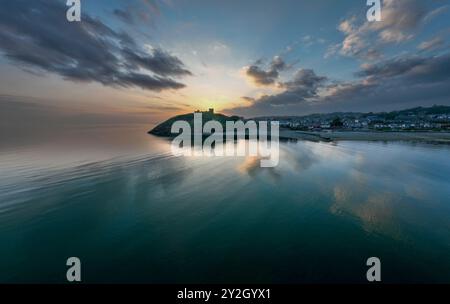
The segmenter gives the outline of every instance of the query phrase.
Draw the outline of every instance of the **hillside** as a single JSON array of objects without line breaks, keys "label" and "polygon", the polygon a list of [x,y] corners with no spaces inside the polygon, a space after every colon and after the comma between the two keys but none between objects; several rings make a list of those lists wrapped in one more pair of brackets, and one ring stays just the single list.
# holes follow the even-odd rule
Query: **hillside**
[{"label": "hillside", "polygon": [[252,118],[255,120],[281,120],[279,121],[288,120],[305,119],[314,120],[331,120],[336,117],[341,118],[349,118],[356,119],[370,117],[375,117],[386,120],[405,119],[411,118],[412,119],[425,117],[429,115],[433,115],[450,114],[450,106],[439,105],[435,105],[431,107],[418,107],[407,109],[395,111],[387,112],[344,112],[322,113],[311,114],[307,115],[287,116],[268,116]]},{"label": "hillside", "polygon": [[[184,114],[175,116],[163,122],[148,132],[150,134],[158,136],[162,136],[169,137],[177,135],[171,133],[171,128],[172,124],[176,121],[184,121],[188,122],[193,129],[194,117],[194,113]],[[242,118],[235,116],[227,116],[223,114],[215,113],[212,111],[207,111],[205,112],[200,112],[203,114],[202,117],[203,123],[211,120],[215,120],[221,123],[225,129],[225,121],[236,121]]]}]

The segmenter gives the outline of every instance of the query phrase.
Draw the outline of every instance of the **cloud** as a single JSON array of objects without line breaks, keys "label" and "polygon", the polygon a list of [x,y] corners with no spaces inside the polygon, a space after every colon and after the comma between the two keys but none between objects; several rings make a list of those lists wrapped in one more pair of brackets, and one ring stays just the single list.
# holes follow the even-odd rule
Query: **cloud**
[{"label": "cloud", "polygon": [[128,9],[114,9],[112,13],[122,21],[128,24],[134,24],[135,22],[133,14],[130,9],[126,8]]},{"label": "cloud", "polygon": [[361,97],[370,94],[370,90],[376,85],[372,83],[358,81],[348,82],[335,83],[331,84],[326,87],[322,96],[320,102],[327,102],[325,101],[334,102],[338,102],[346,100],[353,100],[356,96]]},{"label": "cloud", "polygon": [[339,24],[338,29],[342,32],[349,35],[356,31],[356,29],[354,25],[356,18],[354,15],[352,18],[343,21]]},{"label": "cloud", "polygon": [[149,70],[159,75],[168,76],[174,76],[193,75],[189,70],[185,69],[183,64],[180,59],[174,56],[159,48],[153,49],[151,54],[140,53],[133,49],[125,48],[122,52],[128,63],[134,65],[137,67]]},{"label": "cloud", "polygon": [[425,23],[430,21],[437,16],[447,11],[450,7],[450,5],[445,5],[429,12],[425,17],[424,20]]},{"label": "cloud", "polygon": [[342,43],[337,45],[333,45],[329,47],[325,56],[330,57],[334,52],[338,52],[342,55],[347,56],[351,56],[360,58],[365,59],[373,60],[377,59],[382,56],[379,51],[368,43],[367,39],[368,27],[368,23],[360,27],[355,25],[356,18],[353,17],[349,19],[342,21],[338,27],[338,29],[346,35]]},{"label": "cloud", "polygon": [[391,44],[396,44],[404,42],[414,38],[418,28],[425,23],[427,18],[431,18],[422,1],[416,0],[384,0],[382,6],[382,20],[379,22],[373,22],[365,21],[359,24],[357,18],[354,16],[344,20],[339,24],[338,29],[346,36],[340,45],[340,49],[330,46],[326,56],[330,56],[338,51],[342,55],[355,57],[366,60],[376,60],[382,57],[381,49],[386,45]]},{"label": "cloud", "polygon": [[219,41],[215,41],[209,46],[211,51],[214,53],[226,52],[230,49],[229,48],[225,43]]},{"label": "cloud", "polygon": [[279,56],[274,56],[270,64],[270,68],[271,70],[282,71],[286,69],[287,67],[287,66],[283,59]]},{"label": "cloud", "polygon": [[321,76],[317,76],[313,70],[309,69],[299,69],[294,75],[292,80],[283,83],[282,86],[287,88],[291,90],[304,89],[309,91],[313,91],[313,96],[318,88],[323,82],[327,80],[327,77]]},{"label": "cloud", "polygon": [[65,18],[66,6],[59,1],[37,0],[31,2],[23,0],[6,1],[0,12],[0,49],[10,61],[23,68],[39,70],[57,74],[72,81],[91,82],[99,82],[106,86],[123,87],[139,87],[143,89],[157,91],[182,88],[186,86],[167,76],[179,77],[191,74],[179,59],[160,49],[156,49],[151,53],[144,52],[136,43],[132,37],[124,33],[115,31],[97,19],[92,18],[83,11],[82,22],[69,23]]},{"label": "cloud", "polygon": [[375,64],[364,64],[359,71],[354,74],[359,78],[352,82],[346,82],[329,85],[324,89],[324,93],[315,102],[331,108],[341,105],[345,107],[357,107],[368,110],[373,109],[386,110],[386,106],[395,108],[399,105],[408,106],[442,104],[449,104],[448,98],[450,82],[450,53],[442,55],[425,57],[415,56],[400,56],[379,62]]},{"label": "cloud", "polygon": [[393,30],[391,29],[387,29],[380,32],[379,36],[382,42],[393,42],[397,43],[405,41],[410,39],[414,36],[411,34],[406,34],[401,31]]},{"label": "cloud", "polygon": [[368,77],[372,79],[377,79],[381,81],[388,81],[393,78],[401,77],[404,82],[413,82],[422,84],[432,82],[446,81],[450,79],[450,53],[441,56],[423,57],[416,56],[406,57],[398,57],[375,64],[364,65],[361,71],[357,72],[356,75],[360,77]]},{"label": "cloud", "polygon": [[246,96],[243,96],[240,98],[248,102],[254,102],[255,100],[255,98]]},{"label": "cloud", "polygon": [[438,49],[444,46],[445,42],[443,38],[441,37],[435,37],[430,40],[425,41],[420,44],[417,48],[422,51],[430,51]]},{"label": "cloud", "polygon": [[154,26],[154,19],[160,15],[160,1],[152,0],[130,0],[132,1],[127,1],[127,5],[123,8],[118,8],[113,10],[113,15],[123,22],[130,25],[135,25],[140,22]]},{"label": "cloud", "polygon": [[120,76],[119,80],[121,85],[125,87],[132,86],[136,86],[141,88],[145,90],[145,89],[158,91],[169,88],[174,89],[180,89],[186,86],[185,85],[177,82],[169,78],[165,78],[157,76],[150,76],[146,74],[143,74],[131,72]]},{"label": "cloud", "polygon": [[339,51],[341,47],[341,43],[336,43],[338,44],[332,44],[328,46],[326,51],[323,57],[326,59],[327,59],[337,54]]},{"label": "cloud", "polygon": [[313,37],[309,35],[306,35],[302,37],[301,42],[305,47],[307,47],[311,46],[315,44],[322,44],[326,42],[326,40],[322,38]]},{"label": "cloud", "polygon": [[409,39],[414,35],[410,32],[416,29],[422,22],[426,15],[426,11],[421,0],[383,0],[382,17],[382,22],[370,22],[370,28],[375,31],[380,31],[379,35],[382,41],[387,42],[401,42]]},{"label": "cloud", "polygon": [[347,111],[383,111],[421,105],[450,104],[449,96],[450,78],[450,53],[438,56],[399,56],[373,64],[365,64],[355,73],[356,79],[351,81],[339,81],[331,80],[324,76],[317,76],[313,70],[299,70],[291,81],[283,83],[284,91],[278,94],[266,95],[252,101],[250,106],[243,106],[227,110],[226,112],[246,116],[271,115],[295,115],[322,112]]},{"label": "cloud", "polygon": [[253,65],[246,68],[246,75],[253,80],[256,84],[261,85],[269,85],[274,84],[279,75],[278,71],[274,70],[270,70],[266,71],[255,65]]},{"label": "cloud", "polygon": [[279,77],[279,73],[284,70],[288,68],[287,64],[284,61],[280,56],[275,56],[269,64],[267,71],[262,66],[262,60],[259,60],[252,65],[244,68],[245,74],[257,85],[262,86],[266,86],[275,84]]},{"label": "cloud", "polygon": [[256,104],[260,105],[263,104],[270,106],[282,106],[296,104],[300,103],[317,96],[318,89],[323,85],[327,78],[322,76],[317,76],[313,70],[309,69],[299,69],[290,81],[279,83],[280,87],[287,89],[284,92],[273,95],[265,95],[258,99],[246,98],[247,101],[252,101],[254,106]]}]

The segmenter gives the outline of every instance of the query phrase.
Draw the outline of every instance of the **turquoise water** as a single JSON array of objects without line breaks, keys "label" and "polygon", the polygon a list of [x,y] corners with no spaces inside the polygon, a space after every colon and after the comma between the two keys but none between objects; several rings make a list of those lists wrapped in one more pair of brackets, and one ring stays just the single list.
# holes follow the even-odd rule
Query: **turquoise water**
[{"label": "turquoise water", "polygon": [[0,151],[0,282],[65,282],[67,257],[78,256],[82,263],[82,281],[88,282],[223,283],[270,283],[365,282],[367,268],[365,264],[368,257],[375,256],[381,260],[383,282],[450,282],[450,146],[414,143],[399,143],[341,142],[337,143],[287,142],[280,145],[280,165],[274,168],[260,168],[258,159],[239,157],[175,157],[170,152],[168,141],[145,134],[147,127],[110,127],[68,131],[54,139],[4,143]]}]

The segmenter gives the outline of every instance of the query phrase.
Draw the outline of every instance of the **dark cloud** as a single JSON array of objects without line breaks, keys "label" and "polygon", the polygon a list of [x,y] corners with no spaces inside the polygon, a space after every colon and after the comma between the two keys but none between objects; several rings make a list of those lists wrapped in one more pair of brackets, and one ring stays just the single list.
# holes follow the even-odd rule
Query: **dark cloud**
[{"label": "dark cloud", "polygon": [[133,24],[135,23],[134,18],[132,12],[128,9],[114,9],[112,13],[122,21],[128,24]]},{"label": "dark cloud", "polygon": [[58,74],[67,79],[75,81],[98,82],[108,86],[129,87],[135,86],[148,90],[159,91],[169,89],[179,89],[185,86],[167,76],[191,75],[179,59],[160,49],[155,49],[151,54],[147,54],[140,49],[132,37],[124,33],[115,31],[97,19],[92,18],[83,11],[82,21],[70,23],[66,19],[67,6],[63,2],[51,0],[15,1],[2,1],[2,10],[0,10],[0,50],[12,61],[25,68],[32,68]]},{"label": "dark cloud", "polygon": [[246,96],[242,96],[241,98],[246,101],[254,102],[255,100],[255,98]]},{"label": "dark cloud", "polygon": [[371,64],[363,65],[362,69],[356,73],[356,76],[361,77],[393,77],[406,74],[411,72],[414,68],[426,63],[426,59],[420,57],[406,58],[398,57],[400,58],[393,59],[375,64]]},{"label": "dark cloud", "polygon": [[401,77],[403,81],[409,83],[413,82],[425,84],[424,83],[444,81],[449,80],[450,76],[450,54],[448,53],[440,56],[424,57],[415,56],[411,57],[399,57],[374,64],[364,65],[361,71],[357,72],[356,75],[360,77],[367,77],[370,79],[375,79],[378,81],[387,81],[391,78],[397,77]]},{"label": "dark cloud", "polygon": [[296,104],[303,102],[306,100],[317,96],[318,89],[324,84],[327,78],[322,76],[317,76],[313,70],[309,69],[299,69],[294,75],[292,80],[287,82],[280,83],[280,86],[286,88],[284,92],[274,95],[267,95],[254,102],[265,103],[274,106],[280,106]]},{"label": "dark cloud", "polygon": [[285,91],[279,94],[275,95],[268,95],[264,96],[255,102],[261,102],[275,106],[281,106],[286,105],[297,104],[305,101],[306,100],[317,96],[318,89],[323,85],[327,78],[322,76],[317,76],[313,70],[309,69],[299,69],[294,75],[293,79],[290,81],[282,83],[279,85],[287,89]]},{"label": "dark cloud", "polygon": [[323,82],[327,80],[327,77],[321,76],[317,76],[313,70],[309,69],[299,69],[294,75],[292,80],[287,82],[283,83],[283,86],[289,89],[294,89],[302,88],[316,92],[318,86],[322,84]]},{"label": "dark cloud", "polygon": [[251,79],[255,81],[256,84],[261,85],[269,85],[274,84],[279,75],[278,71],[274,70],[270,70],[266,71],[255,65],[251,65],[253,66],[249,66],[246,70],[246,73]]},{"label": "dark cloud", "polygon": [[180,89],[184,87],[184,85],[173,80],[169,78],[165,78],[157,76],[150,76],[145,74],[133,73],[128,73],[120,76],[119,81],[122,86],[137,86],[143,88],[141,89],[146,89],[153,88],[153,90],[159,90],[159,88],[165,88]]},{"label": "dark cloud", "polygon": [[245,68],[246,75],[258,85],[264,86],[271,85],[275,84],[279,77],[279,73],[287,68],[288,66],[280,56],[275,56],[269,64],[267,71],[261,65],[263,64],[262,60],[259,60],[252,65]]},{"label": "dark cloud", "polygon": [[151,55],[140,54],[134,50],[128,49],[123,50],[123,54],[127,61],[127,63],[136,65],[138,67],[149,70],[157,74],[166,76],[173,76],[192,75],[191,72],[184,68],[184,66],[180,59],[172,55],[159,48],[153,50]]},{"label": "dark cloud", "polygon": [[283,114],[284,115],[292,114],[292,110],[297,111],[310,101],[318,98],[318,91],[326,86],[327,77],[319,76],[311,69],[301,69],[296,72],[291,80],[287,82],[280,82],[278,85],[286,90],[278,94],[270,95],[265,95],[257,99],[250,97],[241,97],[247,102],[251,102],[251,106],[244,106],[231,109],[225,111],[226,113],[235,114],[246,116]]},{"label": "dark cloud", "polygon": [[344,110],[353,109],[380,111],[416,106],[430,106],[434,104],[450,104],[450,53],[439,56],[420,57],[416,56],[400,56],[373,64],[364,65],[355,75],[360,78],[352,82],[346,82],[328,85],[324,90],[324,94],[315,100],[316,105],[323,110],[330,110],[340,109]]},{"label": "dark cloud", "polygon": [[275,56],[270,63],[270,70],[278,71],[282,71],[287,68],[287,66],[283,59],[279,56]]},{"label": "dark cloud", "polygon": [[123,8],[117,8],[112,11],[113,15],[117,17],[121,21],[129,25],[135,25],[140,23],[144,23],[146,25],[155,26],[154,21],[160,14],[160,8],[159,3],[155,0],[128,0]]},{"label": "dark cloud", "polygon": [[321,101],[337,101],[352,100],[356,97],[362,98],[360,97],[370,95],[370,91],[376,86],[372,83],[365,83],[357,81],[355,82],[347,82],[335,83],[328,85],[324,88],[325,95],[321,97]]},{"label": "dark cloud", "polygon": [[287,89],[280,94],[267,95],[253,101],[251,105],[231,109],[226,112],[249,117],[261,115],[298,115],[321,112],[348,111],[384,111],[416,106],[430,106],[434,104],[450,104],[450,53],[442,55],[425,57],[413,56],[400,56],[373,64],[362,65],[362,69],[354,74],[358,77],[354,81],[340,82],[331,82],[326,77],[318,76],[311,70],[301,70],[295,74],[292,80],[282,84]]}]

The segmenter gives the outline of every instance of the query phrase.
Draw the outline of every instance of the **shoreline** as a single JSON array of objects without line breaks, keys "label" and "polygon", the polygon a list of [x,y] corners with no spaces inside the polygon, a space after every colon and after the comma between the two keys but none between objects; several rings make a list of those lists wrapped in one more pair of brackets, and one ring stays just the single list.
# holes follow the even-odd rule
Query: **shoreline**
[{"label": "shoreline", "polygon": [[294,140],[326,141],[325,142],[348,140],[351,141],[415,141],[439,143],[446,144],[450,144],[450,132],[404,131],[332,131],[328,132],[322,131],[298,131],[287,129],[280,129],[280,139]]},{"label": "shoreline", "polygon": [[[303,140],[315,142],[360,141],[380,141],[384,142],[399,141],[421,142],[439,144],[450,144],[450,132],[422,131],[299,131],[280,128],[279,139],[282,141],[290,141]],[[164,135],[157,135],[149,132],[147,133],[157,137],[172,139],[178,135],[176,134]],[[210,136],[212,134],[203,134],[200,136],[204,139]],[[226,133],[221,133],[225,141]]]}]

